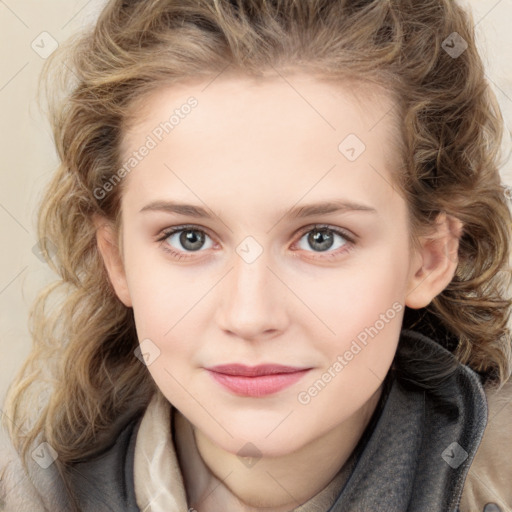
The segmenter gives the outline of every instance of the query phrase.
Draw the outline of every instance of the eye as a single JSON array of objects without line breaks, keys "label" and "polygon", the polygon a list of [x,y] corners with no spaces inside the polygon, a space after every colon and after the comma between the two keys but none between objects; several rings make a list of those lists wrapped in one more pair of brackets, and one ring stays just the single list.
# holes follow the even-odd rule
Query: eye
[{"label": "eye", "polygon": [[311,247],[315,253],[321,253],[328,252],[327,257],[335,257],[351,249],[355,244],[353,237],[343,230],[324,225],[315,225],[313,229],[309,228],[303,235],[298,242],[299,249],[308,251],[308,247]]},{"label": "eye", "polygon": [[205,241],[207,238],[211,240],[208,234],[204,231],[194,226],[179,226],[165,230],[162,235],[157,241],[166,242],[162,244],[162,248],[166,251],[171,253],[179,259],[187,257],[186,252],[199,252],[203,249],[210,249],[212,245],[204,247]]},{"label": "eye", "polygon": [[[352,249],[355,245],[354,237],[344,230],[326,225],[317,225],[306,228],[307,231],[302,230],[302,236],[296,244],[300,250],[316,253],[327,253],[320,258],[334,258]],[[202,249],[209,249],[213,247],[213,242],[211,238],[204,230],[192,225],[185,225],[166,229],[156,241],[162,242],[162,249],[171,254],[178,259],[185,259],[191,257],[193,252],[202,252]],[[210,240],[210,244],[205,244],[206,240]],[[314,250],[309,251],[308,246]]]}]

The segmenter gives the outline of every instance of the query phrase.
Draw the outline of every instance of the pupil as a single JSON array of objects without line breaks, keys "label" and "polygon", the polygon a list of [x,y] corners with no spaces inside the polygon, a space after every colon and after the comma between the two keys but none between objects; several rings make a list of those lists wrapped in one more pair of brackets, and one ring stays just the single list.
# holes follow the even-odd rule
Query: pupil
[{"label": "pupil", "polygon": [[180,239],[180,243],[186,248],[193,251],[199,249],[204,241],[204,236],[196,231],[188,230],[190,231],[185,231],[181,233]]},{"label": "pupil", "polygon": [[333,239],[333,235],[331,234],[325,235],[330,231],[323,229],[325,230],[315,230],[310,234],[309,241],[314,248],[315,243],[320,245],[319,250],[325,250],[329,249],[332,245]]}]

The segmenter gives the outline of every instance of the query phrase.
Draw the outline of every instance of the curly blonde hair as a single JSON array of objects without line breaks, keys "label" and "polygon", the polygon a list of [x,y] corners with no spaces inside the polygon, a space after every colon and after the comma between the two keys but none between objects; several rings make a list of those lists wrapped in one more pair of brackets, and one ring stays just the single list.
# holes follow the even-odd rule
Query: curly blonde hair
[{"label": "curly blonde hair", "polygon": [[[266,70],[296,68],[342,82],[351,79],[381,87],[393,94],[399,111],[401,139],[398,143],[402,164],[395,177],[408,204],[414,236],[431,226],[440,211],[458,218],[464,225],[456,274],[449,285],[425,310],[407,314],[403,325],[434,330],[459,359],[493,383],[502,385],[511,374],[511,339],[507,325],[512,304],[507,294],[510,281],[511,215],[498,171],[503,121],[497,101],[485,79],[482,61],[476,49],[472,16],[451,0],[274,0],[110,0],[94,26],[63,45],[48,59],[43,73],[56,147],[61,163],[46,190],[39,209],[38,235],[48,263],[61,278],[39,294],[30,315],[33,350],[9,390],[5,406],[8,430],[17,450],[24,455],[40,432],[59,455],[59,464],[73,463],[96,451],[135,410],[145,406],[155,390],[155,383],[133,352],[138,345],[132,310],[123,305],[114,292],[97,248],[93,214],[100,214],[118,225],[123,182],[99,200],[95,191],[111,180],[121,164],[121,141],[125,128],[135,119],[144,99],[158,88],[187,80],[214,77],[229,67],[241,74],[263,76]],[[469,44],[457,58],[447,52],[442,42],[455,32]]]}]

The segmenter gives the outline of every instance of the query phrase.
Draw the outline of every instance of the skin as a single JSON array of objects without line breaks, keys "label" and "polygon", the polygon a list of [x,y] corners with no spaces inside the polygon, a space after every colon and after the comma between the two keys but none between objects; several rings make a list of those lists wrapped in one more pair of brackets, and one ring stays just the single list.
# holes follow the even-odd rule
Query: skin
[{"label": "skin", "polygon": [[[177,424],[193,429],[192,442],[179,438],[178,453],[190,506],[201,512],[218,510],[251,511],[270,509],[279,512],[293,509],[321,491],[344,464],[360,438],[381,396],[382,383],[396,352],[405,304],[413,309],[425,306],[450,283],[455,271],[460,222],[441,214],[436,229],[413,250],[410,241],[407,204],[392,184],[393,139],[398,133],[388,112],[394,104],[384,91],[376,90],[360,102],[352,93],[354,89],[297,73],[289,80],[293,87],[278,76],[260,83],[241,76],[221,76],[212,83],[183,84],[161,89],[146,100],[137,122],[126,131],[122,148],[125,156],[140,147],[154,128],[193,94],[199,105],[139,163],[123,182],[121,248],[116,245],[117,236],[108,220],[95,216],[98,245],[118,298],[134,311],[139,341],[149,339],[161,352],[147,368],[162,393],[178,410]],[[263,397],[240,397],[228,391],[211,378],[205,367],[235,362],[250,365],[273,363],[312,368],[300,381],[277,393]],[[396,303],[402,308],[307,405],[296,398],[324,374],[365,328],[373,324]],[[348,210],[296,219],[282,217],[292,207],[328,200],[350,201],[370,207],[376,211]],[[196,252],[180,244],[179,233],[158,242],[164,229],[189,223],[207,233],[203,244]],[[142,208],[153,202],[170,200],[205,207],[215,215],[210,219]],[[356,243],[332,232],[332,245],[324,250],[307,236],[317,223],[344,230]],[[366,144],[366,150],[352,163],[338,149],[339,143],[352,132]],[[263,251],[252,263],[246,262],[236,251],[250,235]],[[249,468],[236,453],[249,442],[257,448],[258,462]],[[189,257],[180,260],[165,251],[166,246]]]}]

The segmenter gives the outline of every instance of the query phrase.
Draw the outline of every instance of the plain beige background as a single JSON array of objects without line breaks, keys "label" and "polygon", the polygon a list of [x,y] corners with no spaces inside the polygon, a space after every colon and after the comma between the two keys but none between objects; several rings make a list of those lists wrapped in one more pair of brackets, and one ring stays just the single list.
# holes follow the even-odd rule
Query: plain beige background
[{"label": "plain beige background", "polygon": [[[2,39],[1,51],[3,63],[0,78],[0,94],[2,149],[0,184],[0,224],[2,237],[0,259],[0,403],[3,403],[8,384],[28,353],[31,344],[27,324],[28,310],[38,289],[55,277],[33,251],[36,243],[34,208],[40,196],[41,189],[48,180],[57,164],[49,126],[38,110],[36,102],[36,88],[39,73],[47,52],[84,26],[93,22],[105,0],[47,0],[40,2],[25,0],[0,0],[0,31]],[[512,16],[512,0],[463,0],[461,4],[472,10],[477,24],[477,40],[487,67],[487,76],[498,97],[507,125],[504,147],[507,154],[512,146],[512,32],[509,27]],[[512,160],[501,169],[505,183],[512,186]]]}]

